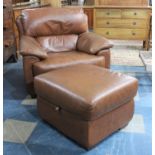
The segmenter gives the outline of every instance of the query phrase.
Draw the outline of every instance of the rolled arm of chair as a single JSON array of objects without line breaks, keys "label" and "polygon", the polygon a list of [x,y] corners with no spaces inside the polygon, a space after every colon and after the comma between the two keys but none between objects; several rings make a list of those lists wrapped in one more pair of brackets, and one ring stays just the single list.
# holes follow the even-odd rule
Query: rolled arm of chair
[{"label": "rolled arm of chair", "polygon": [[40,44],[35,40],[35,38],[28,36],[22,36],[20,40],[20,54],[23,56],[34,56],[39,58],[40,59],[46,59],[47,57],[47,52],[43,49],[42,48]]},{"label": "rolled arm of chair", "polygon": [[102,36],[98,35],[94,33],[89,32],[85,32],[85,33],[80,34],[77,42],[77,48],[78,50],[92,54],[97,54],[99,51],[111,48],[113,46],[112,42]]},{"label": "rolled arm of chair", "polygon": [[18,29],[19,35],[20,38],[23,34],[24,36],[24,31],[22,23],[22,15],[19,15],[16,19],[16,25]]}]

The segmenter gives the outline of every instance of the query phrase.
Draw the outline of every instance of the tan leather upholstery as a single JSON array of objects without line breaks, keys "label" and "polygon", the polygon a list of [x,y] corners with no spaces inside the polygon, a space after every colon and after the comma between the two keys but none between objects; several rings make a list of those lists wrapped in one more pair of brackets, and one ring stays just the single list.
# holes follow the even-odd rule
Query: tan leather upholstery
[{"label": "tan leather upholstery", "polygon": [[57,69],[68,66],[78,64],[92,64],[97,65],[103,67],[105,66],[105,60],[103,56],[99,56],[89,55],[82,52],[75,51],[71,51],[69,52],[53,53],[49,53],[48,56],[48,58],[42,61],[38,62],[33,65],[33,71],[35,76],[40,74],[43,73],[48,72],[48,71]]},{"label": "tan leather upholstery", "polygon": [[37,102],[37,106],[38,112],[41,118],[49,123],[63,133],[68,137],[69,137],[76,142],[86,149],[90,149],[110,135],[114,132],[126,126],[131,119],[133,115],[134,111],[134,104],[133,100],[119,107],[97,119],[93,121],[88,121],[82,120],[77,117],[73,114],[66,111],[62,109],[56,111],[57,107],[55,105],[41,97],[38,97]]},{"label": "tan leather upholstery", "polygon": [[78,37],[78,35],[73,35],[74,34],[70,35],[62,35],[41,37],[37,37],[37,40],[44,49],[48,52],[60,52],[69,51],[76,50],[76,46]]},{"label": "tan leather upholstery", "polygon": [[108,49],[112,47],[113,46],[111,42],[105,38],[94,33],[86,32],[81,34],[80,33],[79,38],[77,44],[77,48],[78,50],[93,54],[95,54],[101,50]]},{"label": "tan leather upholstery", "polygon": [[46,99],[46,98],[50,101],[54,101],[54,105],[55,104],[68,111],[72,113],[76,114],[84,120],[92,120],[96,119],[100,117],[104,114],[128,102],[135,96],[137,91],[138,83],[136,79],[120,73],[112,72],[106,69],[96,66],[90,65],[85,65],[81,64],[83,65],[79,65],[67,67],[46,73],[35,77],[35,85],[36,93],[41,97]]},{"label": "tan leather upholstery", "polygon": [[66,34],[80,34],[84,32],[88,31],[87,16],[84,14],[82,9],[76,8],[69,9],[65,8],[53,8],[47,7],[49,8],[31,9],[27,9],[22,11],[23,21],[23,25],[25,34],[33,37],[42,36],[59,35]]},{"label": "tan leather upholstery", "polygon": [[46,59],[47,57],[47,53],[34,38],[27,36],[22,36],[20,40],[20,54],[24,56],[35,56],[41,59]]},{"label": "tan leather upholstery", "polygon": [[35,97],[36,96],[33,88],[33,84],[34,74],[32,68],[35,63],[40,61],[38,57],[30,56],[24,56],[23,60],[23,64],[24,74],[26,86],[28,93],[31,94],[32,97]]},{"label": "tan leather upholstery", "polygon": [[[94,34],[88,33],[88,29],[87,16],[83,12],[82,8],[49,8],[42,8],[30,9],[22,10],[22,15],[18,17],[16,22],[20,33],[20,52],[24,58],[24,65],[25,79],[27,86],[29,92],[34,96],[35,93],[33,87],[33,76],[58,68],[76,64],[80,63],[89,64],[93,64],[108,68],[110,67],[110,52],[111,44],[104,38]],[[36,57],[37,62],[32,63],[31,57]],[[30,58],[30,61],[27,60]]]},{"label": "tan leather upholstery", "polygon": [[134,108],[133,99],[137,92],[138,82],[135,78],[115,72],[112,72],[107,69],[93,65],[88,65],[80,64],[63,68],[40,75],[36,76],[34,81],[36,93],[38,98],[37,103],[40,116],[65,134],[79,143],[86,148],[90,148],[113,132],[125,126],[133,116]]},{"label": "tan leather upholstery", "polygon": [[108,49],[103,50],[100,51],[95,55],[100,56],[104,56],[105,60],[105,68],[110,68],[110,50]]}]

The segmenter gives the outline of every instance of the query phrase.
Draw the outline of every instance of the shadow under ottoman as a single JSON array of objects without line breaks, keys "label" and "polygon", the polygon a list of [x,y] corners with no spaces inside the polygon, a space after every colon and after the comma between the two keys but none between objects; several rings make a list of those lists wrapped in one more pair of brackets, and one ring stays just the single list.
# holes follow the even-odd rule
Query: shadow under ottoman
[{"label": "shadow under ottoman", "polygon": [[133,99],[136,94],[138,85],[138,81],[134,78],[120,73],[112,72],[110,70],[106,69],[93,65],[83,65],[81,64],[63,68],[46,73],[35,77],[35,82],[34,80],[36,95],[37,93],[37,105],[40,117],[48,122],[62,132],[67,136],[74,140],[87,149],[92,147],[99,142],[109,135],[128,124],[132,117],[134,112],[134,103]]}]

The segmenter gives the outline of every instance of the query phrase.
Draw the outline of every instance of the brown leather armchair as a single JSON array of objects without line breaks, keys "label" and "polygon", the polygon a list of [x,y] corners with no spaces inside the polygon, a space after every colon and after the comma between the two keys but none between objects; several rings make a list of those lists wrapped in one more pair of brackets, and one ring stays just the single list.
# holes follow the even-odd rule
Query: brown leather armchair
[{"label": "brown leather armchair", "polygon": [[67,8],[49,8],[43,8],[31,9],[23,10],[21,15],[17,19],[16,21],[20,36],[20,53],[23,57],[23,66],[25,79],[28,91],[32,97],[35,96],[35,93],[33,85],[34,76],[56,69],[67,66],[81,63],[98,65],[99,66],[109,68],[110,64],[110,49],[112,45],[108,40],[101,36],[88,32],[87,16],[84,14],[82,9],[78,8],[71,9]]}]

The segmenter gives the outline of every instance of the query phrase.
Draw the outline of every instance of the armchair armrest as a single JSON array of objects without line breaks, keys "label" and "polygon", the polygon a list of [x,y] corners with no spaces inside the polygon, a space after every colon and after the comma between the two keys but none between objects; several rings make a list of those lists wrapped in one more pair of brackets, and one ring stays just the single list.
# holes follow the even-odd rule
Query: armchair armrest
[{"label": "armchair armrest", "polygon": [[92,54],[97,54],[99,51],[111,48],[113,46],[111,42],[102,36],[98,35],[94,33],[88,32],[84,32],[86,33],[82,33],[81,36],[80,34],[77,42],[77,48],[78,50],[86,52]]},{"label": "armchair armrest", "polygon": [[23,56],[35,56],[41,59],[46,59],[47,57],[47,53],[34,38],[27,36],[22,36],[20,40],[20,54]]}]

